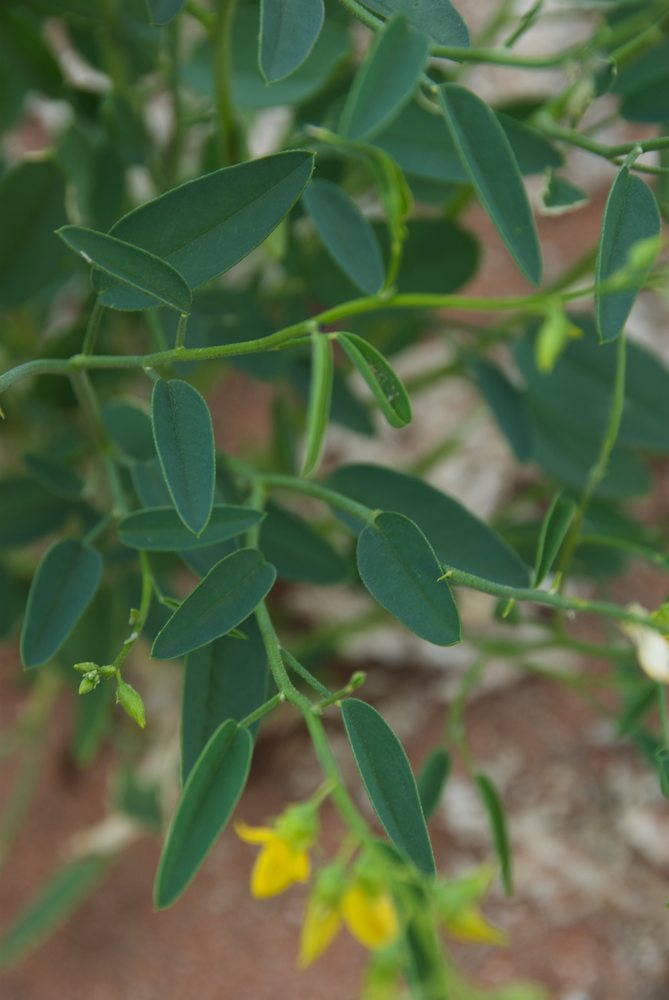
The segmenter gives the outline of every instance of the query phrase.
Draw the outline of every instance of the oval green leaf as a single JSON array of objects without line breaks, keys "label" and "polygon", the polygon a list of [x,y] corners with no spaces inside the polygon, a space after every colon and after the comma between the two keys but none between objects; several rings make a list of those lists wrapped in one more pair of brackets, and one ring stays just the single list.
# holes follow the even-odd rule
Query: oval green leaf
[{"label": "oval green leaf", "polygon": [[383,285],[385,276],[383,260],[377,239],[371,226],[351,199],[333,182],[319,179],[312,182],[302,199],[325,247],[332,258],[352,282],[364,293],[370,295],[379,291]]},{"label": "oval green leaf", "polygon": [[88,263],[93,265],[108,275],[135,290],[153,297],[160,303],[183,313],[190,313],[192,298],[191,291],[185,280],[173,266],[151,253],[115,237],[89,229],[68,225],[57,230],[57,235]]},{"label": "oval green leaf", "polygon": [[417,784],[419,796],[425,819],[429,820],[436,810],[439,804],[443,790],[451,770],[451,758],[442,748],[436,748],[428,756],[424,762],[419,774]]},{"label": "oval green leaf", "polygon": [[134,512],[121,520],[118,526],[119,541],[131,548],[152,551],[175,552],[207,547],[237,536],[257,524],[263,517],[262,512],[247,507],[231,505],[217,505],[212,508],[211,517],[206,528],[197,536],[184,526],[175,509],[170,507],[157,507]]},{"label": "oval green leaf", "polygon": [[383,414],[390,425],[397,428],[403,427],[411,422],[412,414],[410,399],[403,384],[392,368],[378,350],[363,338],[351,333],[337,333],[337,339],[347,355],[371,390]]},{"label": "oval green leaf", "polygon": [[154,903],[159,910],[172,905],[191,883],[217,838],[221,834],[237,804],[247,780],[253,751],[253,740],[247,729],[239,729],[233,720],[227,719],[212,735],[190,773],[179,802],[161,854],[154,889]]},{"label": "oval green leaf", "polygon": [[435,43],[446,46],[466,48],[470,46],[470,39],[467,27],[460,14],[449,0],[365,0],[365,6],[374,11],[388,17],[396,13],[403,13],[415,28],[427,33]]},{"label": "oval green leaf", "polygon": [[259,66],[264,77],[270,83],[287,77],[302,65],[310,54],[317,40],[323,25],[325,12],[323,0],[261,0]]},{"label": "oval green leaf", "polygon": [[161,659],[172,659],[205,645],[227,633],[247,618],[272,587],[276,576],[275,568],[267,563],[259,551],[250,547],[234,552],[217,563],[183,602],[160,631],[153,644],[152,656]]},{"label": "oval green leaf", "polygon": [[373,43],[357,72],[342,111],[340,129],[343,135],[353,140],[368,139],[385,127],[406,104],[410,99],[417,87],[429,53],[430,42],[427,35],[412,28],[404,16],[397,14],[391,18],[376,35]]},{"label": "oval green leaf", "polygon": [[537,548],[533,586],[539,586],[551,570],[559,552],[577,508],[576,503],[570,498],[558,494],[554,497],[542,523]]},{"label": "oval green leaf", "polygon": [[415,780],[404,748],[391,728],[373,707],[355,698],[349,698],[343,702],[341,709],[346,731],[355,761],[370,801],[385,831],[395,847],[421,871],[429,875],[435,874],[435,862]]},{"label": "oval green leaf", "polygon": [[[119,220],[109,234],[166,260],[181,274],[192,290],[226,271],[245,257],[271,233],[290,210],[308,182],[313,168],[313,155],[304,151],[289,151],[218,170],[188,182],[141,206]],[[101,293],[100,300],[104,305],[125,309],[142,309],[155,307],[159,303],[154,297],[140,294],[113,283],[98,272],[94,274],[94,285]]]},{"label": "oval green leaf", "polygon": [[534,286],[540,285],[542,273],[541,252],[530,205],[522,181],[517,162],[508,140],[494,113],[484,101],[460,85],[447,84],[438,87],[438,96],[449,132],[471,181],[483,205],[521,271]]},{"label": "oval green leaf", "polygon": [[529,583],[529,570],[514,551],[486,524],[463,507],[458,501],[419,479],[395,470],[369,464],[360,463],[341,467],[329,478],[329,486],[374,509],[389,508],[405,515],[415,522],[426,536],[441,562],[492,581],[518,587],[527,587]]},{"label": "oval green leaf", "polygon": [[361,579],[374,599],[418,636],[433,644],[446,646],[459,642],[461,638],[458,613],[447,582],[438,578],[442,575],[442,569],[433,550],[421,530],[408,518],[398,513],[380,513],[363,530],[358,538],[357,559]]},{"label": "oval green leaf", "polygon": [[54,544],[43,556],[31,585],[21,637],[21,656],[25,668],[37,667],[51,659],[62,645],[92,599],[99,584],[103,567],[102,558],[98,552],[76,540],[68,539]]},{"label": "oval green leaf", "polygon": [[[652,258],[641,267],[633,267],[630,258],[630,253],[636,244],[657,238],[660,232],[660,217],[656,201],[648,185],[630,171],[629,167],[623,166],[612,186],[605,207],[596,268],[596,284],[595,299],[597,328],[600,339],[604,342],[615,340],[623,330],[635,300],[652,267]],[[601,286],[612,279],[615,274],[624,270],[628,272],[627,287],[619,291],[603,291]]]},{"label": "oval green leaf", "polygon": [[329,419],[333,379],[333,362],[332,347],[329,337],[316,331],[311,337],[311,372],[308,408],[306,422],[306,440],[301,475],[307,477],[317,470],[323,450]]},{"label": "oval green leaf", "polygon": [[[226,636],[190,654],[186,664],[182,702],[181,746],[182,778],[184,783],[211,736],[223,721],[230,718],[238,722],[259,707],[267,698],[268,668],[266,652],[262,640],[254,636],[243,640]],[[244,633],[248,633],[252,627],[251,621],[243,624]]]},{"label": "oval green leaf", "polygon": [[155,444],[164,477],[180,519],[193,534],[200,534],[208,524],[213,504],[215,483],[215,447],[211,418],[205,399],[190,385],[180,379],[156,381],[152,397],[152,419]]}]

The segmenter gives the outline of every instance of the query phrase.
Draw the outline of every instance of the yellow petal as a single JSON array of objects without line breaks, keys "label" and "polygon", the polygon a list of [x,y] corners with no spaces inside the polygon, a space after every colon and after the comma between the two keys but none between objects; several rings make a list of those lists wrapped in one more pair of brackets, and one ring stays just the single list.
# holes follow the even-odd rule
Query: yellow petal
[{"label": "yellow petal", "polygon": [[288,842],[273,834],[272,838],[265,843],[256,860],[251,877],[251,892],[255,898],[268,898],[284,891],[295,882],[307,882],[310,874],[310,865],[308,853],[303,850],[296,851]]},{"label": "yellow petal", "polygon": [[315,961],[329,946],[340,929],[341,923],[341,917],[338,907],[330,905],[312,896],[308,904],[302,929],[299,958],[299,967],[305,968]]},{"label": "yellow petal", "polygon": [[240,820],[234,824],[234,828],[237,835],[242,841],[252,844],[262,844],[267,843],[276,837],[276,833],[272,828],[266,827],[256,827],[250,826]]},{"label": "yellow petal", "polygon": [[451,917],[445,921],[446,926],[451,935],[460,940],[470,942],[483,943],[495,945],[503,945],[507,943],[506,935],[499,929],[488,922],[481,912],[475,907],[470,907]]},{"label": "yellow petal", "polygon": [[346,891],[342,900],[342,914],[351,933],[366,947],[372,950],[380,949],[390,944],[397,938],[399,931],[397,913],[392,899],[388,893],[372,894],[355,884]]}]

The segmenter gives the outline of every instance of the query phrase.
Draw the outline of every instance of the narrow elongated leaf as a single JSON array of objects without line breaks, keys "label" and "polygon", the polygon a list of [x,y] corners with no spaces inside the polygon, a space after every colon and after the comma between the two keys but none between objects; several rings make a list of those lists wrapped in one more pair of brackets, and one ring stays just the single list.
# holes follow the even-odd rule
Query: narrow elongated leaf
[{"label": "narrow elongated leaf", "polygon": [[376,348],[363,338],[351,333],[337,333],[337,339],[347,355],[371,390],[380,408],[390,425],[397,428],[406,426],[412,420],[412,413],[410,399],[401,381],[387,361]]},{"label": "narrow elongated leaf", "polygon": [[0,968],[5,968],[18,962],[47,938],[89,897],[110,865],[109,857],[95,856],[82,858],[67,865],[56,872],[16,920],[9,926],[0,939]]},{"label": "narrow elongated leaf", "polygon": [[474,364],[474,373],[476,381],[486,401],[518,460],[525,463],[531,456],[532,445],[528,411],[524,395],[512,384],[498,367],[487,361],[480,359]]},{"label": "narrow elongated leaf", "polygon": [[[182,275],[190,288],[194,289],[226,271],[245,257],[272,232],[298,199],[309,179],[313,168],[313,155],[303,151],[290,151],[215,171],[180,186],[130,212],[113,226],[110,235],[139,247],[167,261]],[[152,308],[158,304],[155,298],[124,289],[97,272],[94,276],[95,287],[101,291],[100,301],[105,305],[126,309]]]},{"label": "narrow elongated leaf", "polygon": [[174,508],[168,507],[150,508],[135,512],[122,519],[118,526],[119,541],[132,548],[154,551],[174,552],[208,547],[237,536],[257,524],[263,517],[262,512],[246,507],[230,505],[218,505],[213,507],[209,523],[199,536],[195,536],[182,522]]},{"label": "narrow elongated leaf", "polygon": [[285,78],[302,65],[311,52],[323,25],[325,12],[323,0],[261,0],[259,65],[265,79],[270,83]]},{"label": "narrow elongated leaf", "polygon": [[152,296],[159,302],[182,313],[190,313],[192,297],[190,289],[185,280],[173,266],[151,253],[115,237],[89,229],[68,225],[57,230],[57,235],[72,249],[86,260],[110,276],[135,290]]},{"label": "narrow elongated leaf", "polygon": [[476,776],[477,786],[488,815],[496,851],[500,863],[502,882],[506,893],[509,897],[513,892],[512,867],[512,860],[506,822],[505,812],[497,790],[489,777],[479,772]]},{"label": "narrow elongated leaf", "polygon": [[306,437],[302,473],[305,477],[310,475],[318,468],[324,445],[329,419],[333,377],[333,364],[332,347],[329,337],[316,331],[311,338],[311,373],[306,426]]},{"label": "narrow elongated leaf", "polygon": [[576,503],[570,498],[558,494],[554,498],[546,514],[542,523],[537,549],[533,586],[538,586],[550,572],[570,526],[576,510]]},{"label": "narrow elongated leaf", "polygon": [[[635,244],[658,237],[660,230],[660,217],[655,199],[648,185],[630,171],[629,167],[623,165],[610,191],[605,208],[596,269],[596,314],[598,334],[603,342],[615,340],[623,330],[635,300],[652,266],[652,258],[644,265],[632,268],[629,256]],[[618,272],[627,268],[631,286],[619,291],[602,291],[600,287]]]},{"label": "narrow elongated leaf", "polygon": [[447,646],[460,641],[460,623],[456,607],[449,588],[445,581],[438,579],[443,573],[434,551],[420,529],[408,518],[398,513],[380,513],[375,517],[374,522],[365,526],[358,539],[357,558],[361,579],[374,598],[409,629],[422,638],[437,645]]},{"label": "narrow elongated leaf", "polygon": [[446,46],[469,47],[470,39],[468,30],[460,14],[449,0],[365,0],[365,5],[370,9],[387,17],[399,12],[406,15],[412,25],[430,36],[435,43]]},{"label": "narrow elongated leaf", "polygon": [[438,95],[448,130],[476,192],[518,266],[532,284],[539,285],[542,273],[541,252],[530,205],[524,188],[516,159],[506,136],[493,112],[486,103],[465,88],[455,84],[447,84],[438,88]]},{"label": "narrow elongated leaf", "polygon": [[266,508],[267,516],[261,527],[259,545],[268,561],[276,567],[278,576],[283,579],[316,584],[329,584],[341,581],[347,572],[347,563],[337,551],[331,547],[322,535],[314,530],[306,521],[277,504],[269,502]]},{"label": "narrow elongated leaf", "polygon": [[[264,644],[258,635],[242,640],[226,636],[190,654],[185,668],[182,709],[181,743],[182,777],[184,782],[211,736],[224,720],[231,719],[238,722],[259,707],[267,697],[268,665]],[[245,635],[252,630],[253,623],[249,621],[243,624]]]},{"label": "narrow elongated leaf", "polygon": [[[389,508],[410,517],[425,534],[440,561],[454,567],[497,582],[520,587],[529,586],[529,571],[516,553],[486,524],[472,514],[457,501],[417,478],[388,468],[360,463],[341,467],[329,478],[329,486],[374,509]],[[363,524],[347,519],[354,529],[360,530]]]},{"label": "narrow elongated leaf", "polygon": [[157,636],[152,649],[152,657],[164,659],[175,658],[207,644],[227,633],[241,623],[267,594],[274,582],[276,575],[274,567],[264,561],[262,554],[257,549],[245,548],[232,553],[215,565],[175,612]]},{"label": "narrow elongated leaf", "polygon": [[206,403],[198,391],[184,381],[175,380],[159,380],[154,387],[152,399],[152,416],[154,439],[164,477],[179,516],[188,529],[197,535],[207,526],[213,505],[215,481],[215,449],[211,417]]},{"label": "narrow elongated leaf", "polygon": [[419,869],[430,875],[435,874],[435,863],[415,780],[403,746],[391,728],[373,707],[355,698],[350,698],[342,703],[341,711],[352,752],[370,801],[386,833],[397,849]]},{"label": "narrow elongated leaf", "polygon": [[429,820],[436,810],[439,804],[444,786],[448,778],[451,767],[451,760],[448,754],[441,748],[437,748],[428,755],[420,771],[417,784],[421,804],[425,818]]},{"label": "narrow elongated leaf", "polygon": [[36,667],[48,661],[57,652],[92,599],[99,584],[103,567],[102,558],[98,552],[76,540],[70,539],[58,542],[49,549],[40,562],[31,586],[21,637],[21,656],[25,668]]},{"label": "narrow elongated leaf", "polygon": [[338,265],[356,286],[366,294],[373,294],[379,291],[384,282],[384,266],[378,242],[371,226],[348,196],[336,184],[326,180],[314,180],[302,199],[328,252]]},{"label": "narrow elongated leaf", "polygon": [[426,34],[412,28],[404,16],[399,14],[392,17],[376,35],[373,43],[355,77],[343,109],[340,125],[342,134],[351,139],[369,139],[384,127],[408,102],[416,89],[429,52],[430,41]]},{"label": "narrow elongated leaf", "polygon": [[253,739],[247,729],[239,729],[235,722],[229,719],[223,722],[213,734],[189,774],[163,848],[158,868],[154,889],[154,905],[160,909],[168,907],[181,895],[191,882],[232,814],[245,785],[250,767],[253,749]]},{"label": "narrow elongated leaf", "polygon": [[168,23],[178,15],[185,5],[186,0],[146,0],[149,17],[152,23],[158,25],[164,25]]}]

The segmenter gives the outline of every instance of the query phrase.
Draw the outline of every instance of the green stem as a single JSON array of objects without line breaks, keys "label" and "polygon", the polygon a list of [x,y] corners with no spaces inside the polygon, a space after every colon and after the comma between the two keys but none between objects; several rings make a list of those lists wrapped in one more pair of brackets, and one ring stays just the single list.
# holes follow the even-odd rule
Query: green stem
[{"label": "green stem", "polygon": [[186,0],[186,8],[187,12],[202,24],[207,31],[211,31],[214,23],[214,15],[197,0]]},{"label": "green stem", "polygon": [[94,306],[90,315],[82,346],[82,354],[87,355],[92,354],[95,348],[95,345],[105,307],[101,304],[99,299],[96,299]]},{"label": "green stem", "polygon": [[185,313],[180,314],[176,333],[175,344],[175,349],[183,353],[189,316]]},{"label": "green stem", "polygon": [[669,709],[667,689],[666,685],[658,683],[657,688],[660,716],[662,737],[665,748],[669,749]]},{"label": "green stem", "polygon": [[238,722],[238,727],[243,728],[248,727],[269,714],[279,706],[285,702],[285,696],[283,692],[279,692],[254,711]]},{"label": "green stem", "polygon": [[132,649],[140,637],[149,613],[154,587],[153,576],[147,554],[140,550],[139,557],[142,573],[142,585],[140,605],[136,619],[133,623],[131,634],[124,642],[112,665],[117,669],[117,679],[121,679],[120,669]]},{"label": "green stem", "polygon": [[168,188],[174,186],[178,180],[184,140],[183,105],[180,84],[180,37],[179,33],[180,21],[177,17],[167,27],[166,37],[167,49],[167,75],[172,108],[172,128],[168,146],[165,157],[165,171]]},{"label": "green stem", "polygon": [[[621,158],[638,146],[644,152],[664,149],[669,147],[669,137],[621,144],[611,146],[600,143],[579,132],[555,124],[548,116],[541,115],[536,118],[535,123],[545,136],[560,140],[610,161],[617,165],[622,163]],[[632,168],[640,172],[655,175],[667,173],[667,168],[650,166],[636,162]]]},{"label": "green stem", "polygon": [[316,483],[290,476],[277,474],[263,474],[258,477],[264,485],[270,488],[283,489],[294,491],[310,496],[351,515],[353,517],[366,523],[371,523],[375,512],[369,508],[335,491]]},{"label": "green stem", "polygon": [[238,135],[232,98],[232,28],[237,0],[217,0],[216,11],[211,29],[211,47],[213,59],[213,69],[219,152],[222,165],[233,165],[239,161]]}]

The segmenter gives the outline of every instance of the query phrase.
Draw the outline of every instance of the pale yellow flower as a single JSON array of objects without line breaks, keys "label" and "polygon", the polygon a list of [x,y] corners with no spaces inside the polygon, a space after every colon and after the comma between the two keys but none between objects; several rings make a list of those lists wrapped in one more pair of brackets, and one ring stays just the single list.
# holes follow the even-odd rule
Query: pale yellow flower
[{"label": "pale yellow flower", "polygon": [[368,949],[375,950],[383,948],[393,943],[399,935],[399,922],[397,912],[391,896],[388,892],[381,890],[374,891],[360,881],[355,881],[344,893],[341,904],[342,915],[351,934]]},{"label": "pale yellow flower", "polygon": [[[620,627],[632,642],[636,650],[638,662],[646,674],[654,680],[664,684],[669,684],[669,637],[646,625],[627,622],[622,622]],[[631,604],[627,610],[639,615],[649,615],[648,610],[639,604]]]},{"label": "pale yellow flower", "polygon": [[445,919],[444,923],[449,933],[454,937],[462,941],[474,943],[481,943],[495,945],[505,945],[507,941],[506,935],[498,928],[488,922],[480,910],[476,906],[471,906],[456,913]]},{"label": "pale yellow flower", "polygon": [[325,952],[340,930],[342,919],[339,904],[326,902],[315,895],[309,900],[303,924],[300,943],[299,964],[301,968],[305,968],[311,964]]},{"label": "pale yellow flower", "polygon": [[303,844],[284,836],[275,827],[253,827],[239,821],[235,826],[236,834],[246,843],[263,845],[254,864],[251,879],[251,892],[255,898],[268,898],[283,892],[293,884],[299,882],[304,883],[308,881],[310,874],[310,861],[307,847]]}]

